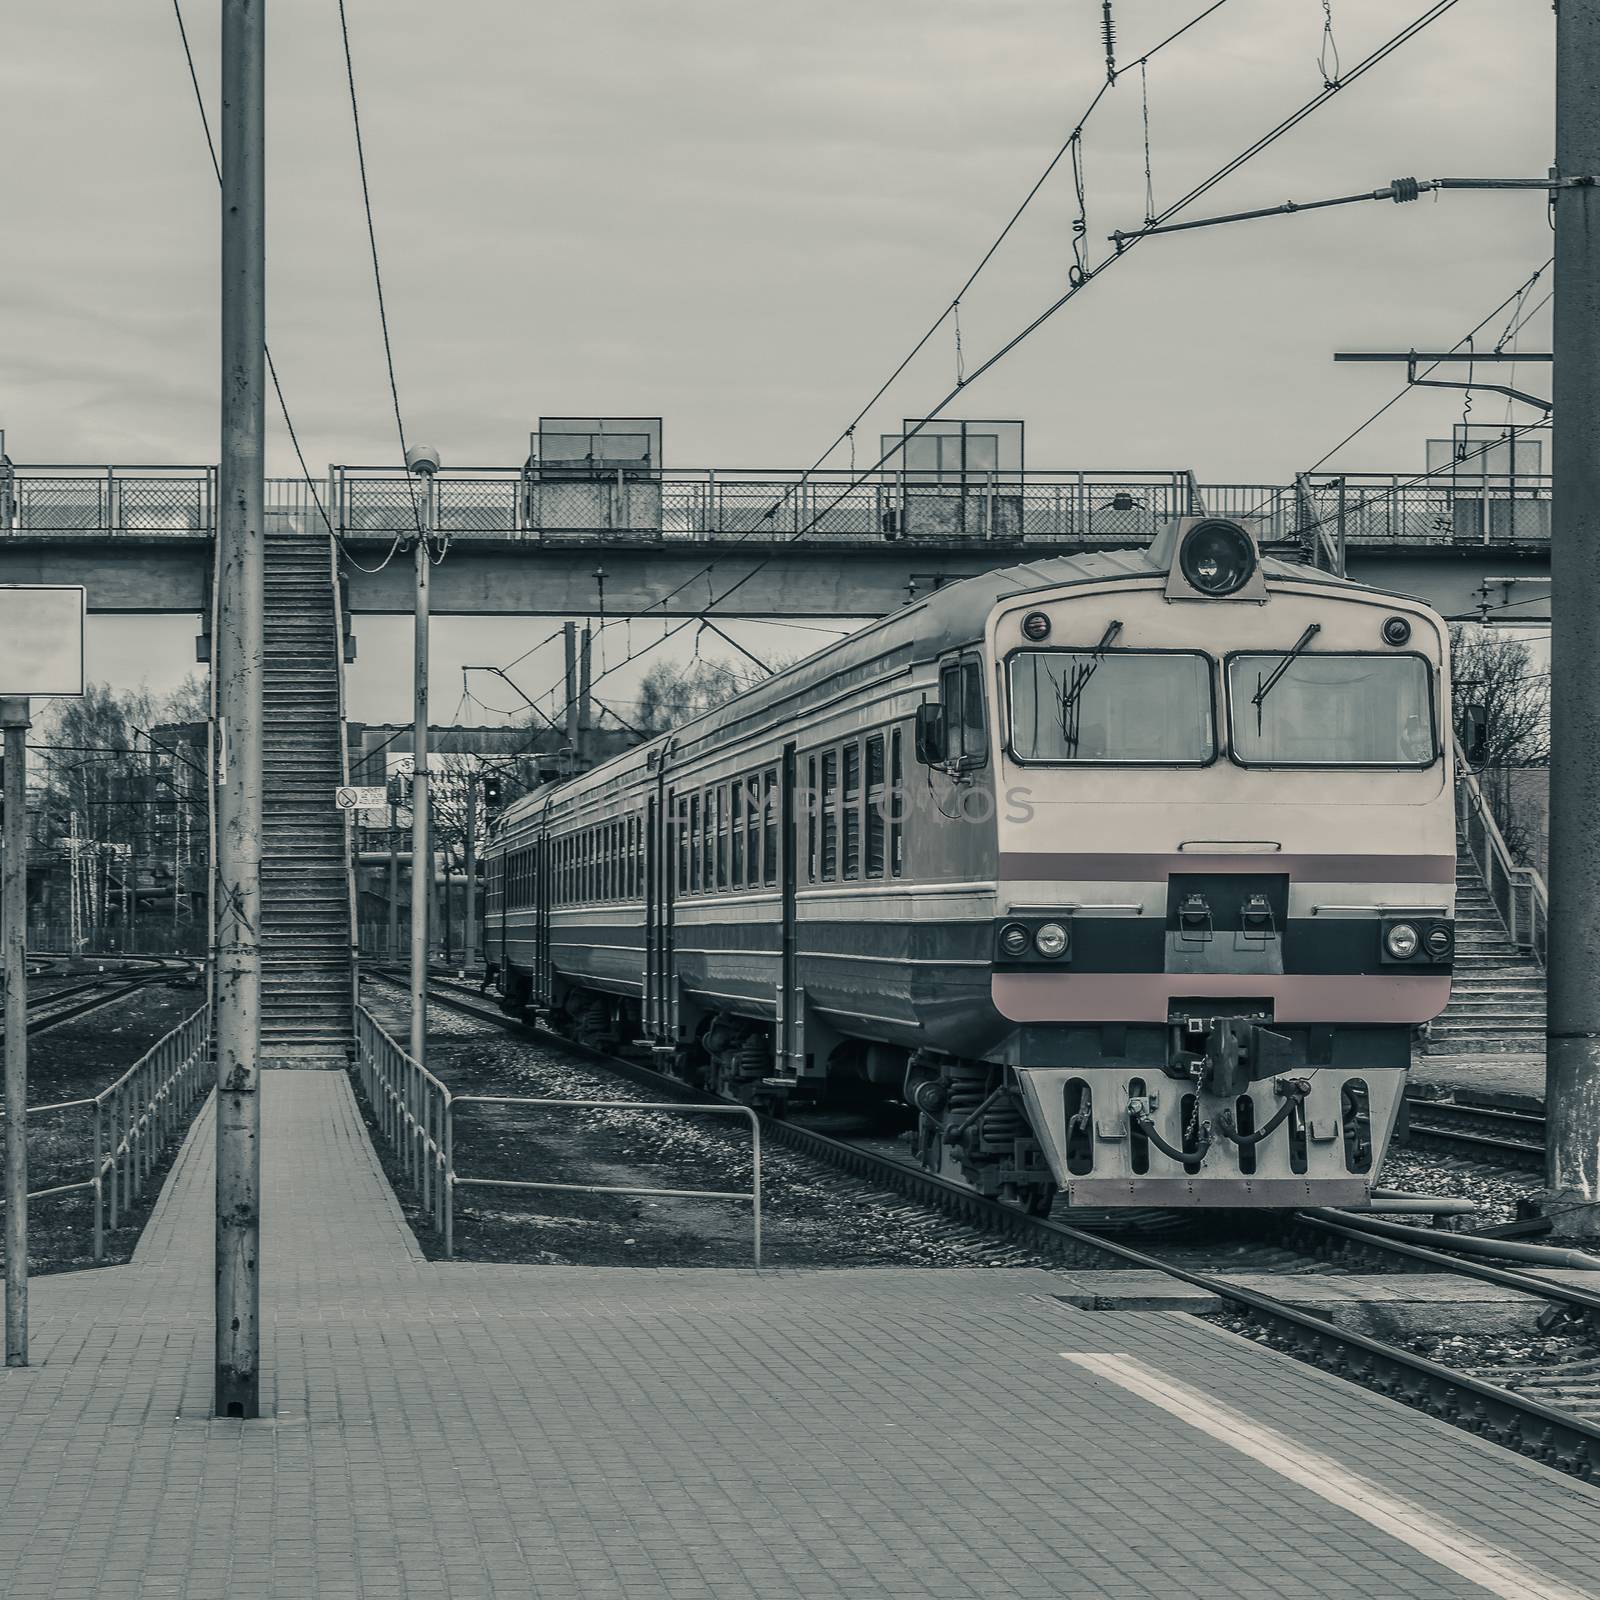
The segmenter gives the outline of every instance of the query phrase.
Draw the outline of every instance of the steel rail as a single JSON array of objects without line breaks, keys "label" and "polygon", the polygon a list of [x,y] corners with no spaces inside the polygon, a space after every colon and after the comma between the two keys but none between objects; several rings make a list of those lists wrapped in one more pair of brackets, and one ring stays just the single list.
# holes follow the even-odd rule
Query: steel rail
[{"label": "steel rail", "polygon": [[1407,1101],[1407,1130],[1404,1141],[1425,1148],[1478,1156],[1516,1167],[1543,1171],[1545,1120],[1542,1114],[1485,1106],[1463,1105],[1452,1102],[1420,1099]]},{"label": "steel rail", "polygon": [[[766,1137],[852,1174],[867,1177],[968,1222],[980,1223],[1067,1264],[1086,1265],[1113,1258],[1130,1267],[1158,1272],[1246,1312],[1266,1326],[1272,1347],[1293,1353],[1315,1365],[1585,1481],[1600,1482],[1600,1425],[1317,1317],[1260,1292],[1186,1268],[1060,1222],[1027,1214],[931,1173],[788,1122],[767,1117],[761,1120]],[[1302,1215],[1298,1220],[1331,1236],[1354,1235],[1344,1242],[1485,1281],[1499,1282],[1600,1323],[1600,1295],[1534,1276],[1492,1268]],[[530,1025],[435,986],[435,1000],[446,1008],[513,1033],[532,1035],[641,1084],[682,1098],[718,1100],[659,1072],[579,1043],[545,1027]],[[403,984],[378,970],[370,974],[403,988]]]}]

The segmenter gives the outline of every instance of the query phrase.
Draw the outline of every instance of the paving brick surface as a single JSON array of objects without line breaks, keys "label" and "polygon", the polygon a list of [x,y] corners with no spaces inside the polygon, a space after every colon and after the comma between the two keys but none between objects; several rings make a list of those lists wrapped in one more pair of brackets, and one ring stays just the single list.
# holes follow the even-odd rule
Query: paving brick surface
[{"label": "paving brick surface", "polygon": [[1180,1314],[1079,1311],[1052,1297],[1060,1280],[1041,1271],[673,1271],[433,1264],[422,1259],[368,1146],[346,1078],[336,1073],[270,1073],[264,1077],[264,1419],[252,1424],[211,1419],[211,1119],[197,1121],[132,1265],[35,1281],[34,1368],[0,1376],[0,1595],[126,1597],[547,1597],[551,1600],[890,1597],[1481,1596],[1479,1585],[1206,1432],[1062,1359],[1063,1351],[1123,1352],[1336,1461],[1423,1516],[1500,1545],[1572,1593],[1587,1593],[1600,1494]]}]

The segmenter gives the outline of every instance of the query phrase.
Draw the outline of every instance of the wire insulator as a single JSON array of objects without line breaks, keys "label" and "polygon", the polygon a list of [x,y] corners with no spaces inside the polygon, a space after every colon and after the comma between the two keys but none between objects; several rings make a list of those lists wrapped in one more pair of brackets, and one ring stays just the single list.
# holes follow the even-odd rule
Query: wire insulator
[{"label": "wire insulator", "polygon": [[1115,25],[1111,0],[1103,0],[1103,8],[1102,25],[1108,83],[1114,83],[1117,75],[1115,60]]},{"label": "wire insulator", "polygon": [[1401,204],[1415,201],[1419,198],[1420,190],[1419,181],[1414,177],[1393,178],[1390,187],[1392,200],[1397,204]]}]

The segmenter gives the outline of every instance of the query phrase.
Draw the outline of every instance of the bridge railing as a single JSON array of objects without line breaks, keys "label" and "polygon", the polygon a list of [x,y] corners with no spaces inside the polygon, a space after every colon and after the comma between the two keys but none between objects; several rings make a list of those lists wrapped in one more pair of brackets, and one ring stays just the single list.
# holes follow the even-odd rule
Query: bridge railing
[{"label": "bridge railing", "polygon": [[141,467],[137,466],[92,467],[39,465],[0,467],[0,535],[36,533],[52,535],[194,535],[214,532],[216,512],[216,468],[208,466]]},{"label": "bridge railing", "polygon": [[1551,482],[1549,475],[1433,477],[1418,480],[1415,475],[1352,473],[1341,475],[1305,474],[1299,482],[1294,526],[1306,538],[1315,530],[1325,539],[1359,547],[1501,545],[1547,547],[1550,538]]},{"label": "bridge railing", "polygon": [[[1338,544],[1363,548],[1479,545],[1548,546],[1551,479],[1541,475],[1414,478],[1399,474],[1302,474],[1293,484],[1201,484],[1183,470],[976,472],[943,475],[880,471],[865,478],[843,471],[681,469],[645,474],[541,475],[536,468],[461,468],[438,475],[436,486],[440,530],[474,540],[681,542],[984,541],[1073,547],[1146,543],[1170,518],[1198,510],[1248,519],[1268,543],[1296,545],[1323,564]],[[217,493],[214,467],[0,466],[0,536],[190,538],[215,532]],[[414,527],[413,482],[392,468],[338,467],[327,486],[330,515],[342,536],[392,538]],[[316,516],[301,479],[275,479],[268,482],[268,508],[295,516]]]},{"label": "bridge railing", "polygon": [[1456,746],[1457,785],[1457,827],[1513,942],[1546,965],[1548,950],[1548,889],[1541,874],[1535,868],[1515,863],[1476,774],[1467,765],[1458,742]]}]

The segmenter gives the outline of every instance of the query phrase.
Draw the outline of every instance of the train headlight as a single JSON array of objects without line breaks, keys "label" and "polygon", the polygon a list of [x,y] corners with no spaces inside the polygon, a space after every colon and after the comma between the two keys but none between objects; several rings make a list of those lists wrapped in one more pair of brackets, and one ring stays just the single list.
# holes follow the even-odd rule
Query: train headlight
[{"label": "train headlight", "polygon": [[1067,949],[1069,938],[1066,928],[1058,923],[1050,922],[1042,925],[1034,935],[1034,947],[1041,956],[1052,959],[1060,957]]},{"label": "train headlight", "polygon": [[1396,960],[1408,960],[1416,953],[1419,946],[1419,938],[1416,928],[1409,923],[1399,922],[1390,926],[1385,935],[1385,946],[1389,955]]},{"label": "train headlight", "polygon": [[1179,555],[1179,566],[1184,578],[1197,591],[1210,597],[1224,597],[1240,589],[1253,575],[1257,563],[1249,535],[1238,524],[1218,519],[1212,519],[1197,524],[1184,535]]},{"label": "train headlight", "polygon": [[1453,933],[1448,925],[1440,924],[1430,928],[1424,938],[1424,944],[1430,956],[1437,960],[1443,960],[1449,956],[1453,947]]},{"label": "train headlight", "polygon": [[1005,956],[1012,958],[1020,958],[1027,954],[1030,944],[1030,934],[1028,928],[1020,924],[1013,923],[1005,926],[999,936],[1000,949]]}]

